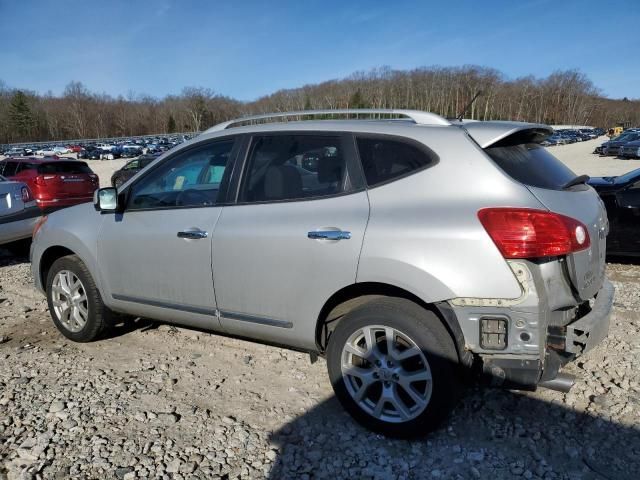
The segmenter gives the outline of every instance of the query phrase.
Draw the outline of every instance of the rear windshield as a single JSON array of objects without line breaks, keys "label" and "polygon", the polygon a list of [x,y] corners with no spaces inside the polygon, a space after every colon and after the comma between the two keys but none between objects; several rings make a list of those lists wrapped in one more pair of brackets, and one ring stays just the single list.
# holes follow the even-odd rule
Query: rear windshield
[{"label": "rear windshield", "polygon": [[38,165],[38,174],[58,174],[60,173],[77,174],[85,173],[83,174],[93,173],[87,164],[83,162],[71,161],[67,162],[61,161],[56,161],[58,162],[45,163]]},{"label": "rear windshield", "polygon": [[556,190],[561,190],[563,186],[577,176],[571,170],[539,144],[530,143],[508,146],[487,148],[485,151],[503,171],[516,180],[528,186]]}]

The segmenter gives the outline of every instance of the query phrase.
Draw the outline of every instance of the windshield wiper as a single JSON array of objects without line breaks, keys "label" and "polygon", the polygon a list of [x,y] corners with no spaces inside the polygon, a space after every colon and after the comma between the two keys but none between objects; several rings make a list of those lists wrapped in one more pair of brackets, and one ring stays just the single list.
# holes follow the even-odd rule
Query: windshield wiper
[{"label": "windshield wiper", "polygon": [[577,185],[582,184],[584,184],[591,178],[587,175],[581,175],[576,177],[562,186],[562,189],[565,190]]}]

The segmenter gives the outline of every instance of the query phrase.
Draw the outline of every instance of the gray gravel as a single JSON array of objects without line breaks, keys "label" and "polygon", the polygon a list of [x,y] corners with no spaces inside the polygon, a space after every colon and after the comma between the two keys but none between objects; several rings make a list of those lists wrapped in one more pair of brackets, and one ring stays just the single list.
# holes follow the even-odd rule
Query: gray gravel
[{"label": "gray gravel", "polygon": [[150,478],[174,479],[239,478],[468,479],[472,478],[579,479],[637,479],[640,468],[640,368],[640,266],[609,264],[609,274],[618,289],[611,333],[605,343],[568,368],[579,377],[576,387],[568,394],[542,390],[530,394],[471,388],[443,428],[423,440],[410,442],[389,440],[368,432],[353,423],[333,397],[323,361],[311,365],[306,355],[210,334],[139,321],[131,326],[122,326],[113,338],[90,344],[68,343],[52,326],[43,298],[32,288],[28,264],[0,252],[0,479],[49,478],[119,479]]}]

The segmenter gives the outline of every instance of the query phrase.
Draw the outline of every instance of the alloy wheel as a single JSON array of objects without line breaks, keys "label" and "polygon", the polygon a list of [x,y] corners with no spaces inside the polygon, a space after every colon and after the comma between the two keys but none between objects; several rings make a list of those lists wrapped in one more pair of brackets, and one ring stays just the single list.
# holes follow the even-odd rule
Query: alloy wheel
[{"label": "alloy wheel", "polygon": [[348,392],[360,408],[375,418],[385,422],[398,423],[409,421],[420,415],[428,405],[432,394],[432,377],[429,364],[423,352],[410,337],[397,329],[385,326],[378,325],[360,328],[353,333],[344,345],[341,357],[341,365],[342,377]]},{"label": "alloy wheel", "polygon": [[62,270],[55,275],[52,285],[52,302],[55,315],[62,325],[68,330],[75,333],[81,331],[87,323],[89,311],[88,301],[86,291],[83,284],[76,274],[68,270]]}]

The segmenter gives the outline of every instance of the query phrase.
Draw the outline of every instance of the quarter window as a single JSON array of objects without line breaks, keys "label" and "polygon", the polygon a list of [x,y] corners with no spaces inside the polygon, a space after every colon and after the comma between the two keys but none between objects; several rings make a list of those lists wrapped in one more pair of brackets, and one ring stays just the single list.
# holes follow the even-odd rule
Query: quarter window
[{"label": "quarter window", "polygon": [[216,203],[223,177],[229,162],[234,141],[230,140],[205,145],[191,149],[170,159],[157,168],[152,170],[138,182],[133,185],[128,210],[181,207],[197,207],[210,206]]},{"label": "quarter window", "polygon": [[275,135],[271,136],[258,136],[253,138],[240,201],[249,202],[279,201],[323,197],[338,194],[344,192],[346,180],[346,164],[340,136],[308,135]]},{"label": "quarter window", "polygon": [[372,137],[356,137],[358,149],[368,187],[373,187],[424,168],[436,161],[435,154],[429,154],[426,150],[405,142],[396,140]]}]

